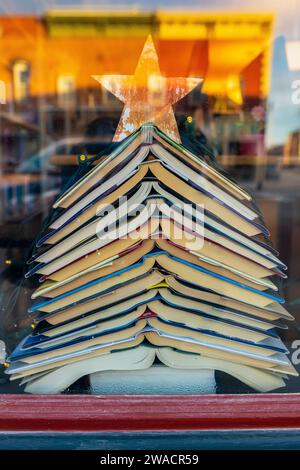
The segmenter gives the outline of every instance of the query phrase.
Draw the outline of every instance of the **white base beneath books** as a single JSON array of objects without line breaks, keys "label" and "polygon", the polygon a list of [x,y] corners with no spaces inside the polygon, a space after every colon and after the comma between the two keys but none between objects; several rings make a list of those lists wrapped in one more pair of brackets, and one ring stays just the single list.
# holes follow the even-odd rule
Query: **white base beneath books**
[{"label": "white base beneath books", "polygon": [[139,370],[127,370],[106,371],[94,373],[89,375],[91,391],[92,394],[103,395],[126,394],[126,395],[149,394],[160,394],[158,395],[169,394],[183,395],[192,394],[216,394],[216,389],[215,374],[214,370],[180,369],[176,369],[157,364],[147,369]]}]

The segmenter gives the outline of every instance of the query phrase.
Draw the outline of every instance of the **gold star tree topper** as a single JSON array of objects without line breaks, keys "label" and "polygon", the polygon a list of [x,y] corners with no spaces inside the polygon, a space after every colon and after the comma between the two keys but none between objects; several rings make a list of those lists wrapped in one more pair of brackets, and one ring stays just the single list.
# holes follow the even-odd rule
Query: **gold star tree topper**
[{"label": "gold star tree topper", "polygon": [[92,77],[124,103],[124,107],[122,113],[113,141],[120,141],[128,136],[143,124],[147,122],[151,122],[156,125],[176,142],[180,142],[180,137],[172,106],[186,95],[194,88],[202,82],[202,79],[196,78],[167,78],[161,75],[158,58],[151,35],[149,35],[145,43],[137,65],[135,71],[134,75],[93,75]]}]

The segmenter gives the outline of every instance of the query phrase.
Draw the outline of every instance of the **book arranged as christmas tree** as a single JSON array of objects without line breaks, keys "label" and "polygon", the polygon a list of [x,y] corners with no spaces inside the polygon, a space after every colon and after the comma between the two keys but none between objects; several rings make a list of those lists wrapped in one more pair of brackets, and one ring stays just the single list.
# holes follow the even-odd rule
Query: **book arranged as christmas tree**
[{"label": "book arranged as christmas tree", "polygon": [[280,338],[280,331],[292,317],[285,309],[277,287],[277,279],[285,277],[286,266],[280,261],[268,238],[269,234],[250,194],[238,186],[201,155],[193,154],[181,144],[172,106],[202,81],[192,78],[164,78],[160,75],[155,47],[150,36],[146,42],[134,76],[109,76],[94,77],[126,104],[115,137],[120,143],[112,152],[77,181],[55,202],[51,222],[38,241],[27,276],[37,276],[40,284],[33,294],[33,303],[29,313],[33,316],[35,328],[17,347],[10,357],[6,371],[13,380],[20,379],[29,393],[59,393],[81,377],[98,371],[148,369],[156,358],[167,367],[182,369],[206,369],[220,370],[232,375],[258,391],[269,391],[283,386],[286,376],[298,374],[288,359],[288,351]]}]

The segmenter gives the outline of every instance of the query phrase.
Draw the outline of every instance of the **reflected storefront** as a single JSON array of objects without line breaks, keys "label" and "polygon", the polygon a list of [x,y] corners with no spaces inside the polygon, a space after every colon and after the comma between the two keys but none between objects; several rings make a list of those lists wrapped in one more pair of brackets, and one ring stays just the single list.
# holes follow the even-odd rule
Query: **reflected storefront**
[{"label": "reflected storefront", "polygon": [[[38,15],[15,12],[0,16],[0,247],[1,283],[0,338],[4,339],[10,352],[31,327],[31,318],[26,314],[33,288],[31,281],[22,279],[32,247],[45,222],[52,204],[69,180],[78,178],[84,169],[79,156],[107,155],[124,105],[93,79],[92,75],[116,74],[125,75],[132,74],[146,38],[151,32],[159,56],[162,75],[170,77],[203,77],[203,84],[175,105],[174,109],[182,141],[187,137],[197,146],[206,145],[212,149],[211,158],[225,169],[238,183],[251,191],[270,231],[273,244],[289,268],[289,276],[282,286],[287,308],[296,319],[282,335],[285,343],[292,353],[300,334],[298,323],[300,319],[300,101],[297,96],[300,81],[300,33],[291,41],[277,33],[279,11],[266,8],[268,12],[228,11],[225,6],[217,12],[199,8],[185,11],[155,9],[151,11],[120,10],[50,9]],[[252,391],[221,373],[218,381],[219,393],[248,393]],[[0,393],[20,393],[23,389],[9,382],[1,369]],[[300,392],[300,378],[292,378],[280,392]],[[284,94],[289,96],[291,111],[286,108]],[[74,391],[86,391],[81,383]],[[293,366],[300,370],[297,359]]]}]

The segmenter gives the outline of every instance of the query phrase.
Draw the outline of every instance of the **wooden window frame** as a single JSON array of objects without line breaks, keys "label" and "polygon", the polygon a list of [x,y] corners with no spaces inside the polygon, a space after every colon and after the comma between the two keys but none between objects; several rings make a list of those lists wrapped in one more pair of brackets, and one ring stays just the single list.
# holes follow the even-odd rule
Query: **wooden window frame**
[{"label": "wooden window frame", "polygon": [[256,394],[234,395],[206,395],[174,396],[142,395],[133,396],[119,395],[107,396],[71,395],[0,395],[1,412],[0,417],[0,431],[73,432],[125,432],[168,431],[239,430],[251,430],[300,429],[300,394]]}]

